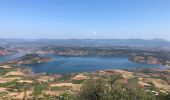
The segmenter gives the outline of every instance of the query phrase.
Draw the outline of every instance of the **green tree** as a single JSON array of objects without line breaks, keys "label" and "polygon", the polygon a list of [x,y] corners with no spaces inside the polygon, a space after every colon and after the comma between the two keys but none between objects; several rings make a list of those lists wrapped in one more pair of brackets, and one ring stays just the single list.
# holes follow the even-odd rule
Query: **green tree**
[{"label": "green tree", "polygon": [[163,93],[159,93],[159,95],[157,95],[157,100],[170,100],[170,94],[168,93],[169,94]]},{"label": "green tree", "polygon": [[59,98],[59,100],[75,100],[75,96],[71,94],[66,92],[67,93],[62,94]]},{"label": "green tree", "polygon": [[36,96],[42,94],[42,91],[48,89],[48,84],[46,83],[35,82],[33,83],[34,89],[33,95]]},{"label": "green tree", "polygon": [[100,79],[93,80],[91,79],[86,81],[82,84],[84,85],[82,86],[78,96],[78,100],[107,100],[109,99],[106,99],[110,97],[108,91],[109,93],[109,88],[104,80]]},{"label": "green tree", "polygon": [[[80,91],[78,98],[78,100],[155,100],[155,96],[150,92],[148,92],[142,89],[137,86],[137,81],[136,79],[132,79],[126,84],[122,84],[115,81],[111,84],[113,85],[108,85],[110,84],[109,82],[111,81],[106,81],[102,79],[97,79],[95,80],[89,80],[85,82],[84,83]],[[117,79],[119,78],[115,78],[115,80]]]},{"label": "green tree", "polygon": [[114,75],[109,75],[108,79],[110,86],[111,84],[111,88],[112,90],[112,85],[118,80],[123,78],[124,77],[120,74],[112,74]]}]

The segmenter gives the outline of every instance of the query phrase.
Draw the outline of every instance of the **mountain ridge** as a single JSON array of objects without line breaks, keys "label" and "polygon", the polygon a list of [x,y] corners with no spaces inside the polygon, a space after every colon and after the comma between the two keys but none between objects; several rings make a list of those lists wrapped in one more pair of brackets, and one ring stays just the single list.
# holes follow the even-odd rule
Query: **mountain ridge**
[{"label": "mountain ridge", "polygon": [[73,46],[96,47],[102,47],[121,46],[138,47],[152,47],[169,48],[170,50],[170,41],[169,41],[162,39],[152,39],[148,40],[142,39],[0,39],[0,45],[3,46],[18,46],[16,47],[21,46],[37,47],[50,46]]}]

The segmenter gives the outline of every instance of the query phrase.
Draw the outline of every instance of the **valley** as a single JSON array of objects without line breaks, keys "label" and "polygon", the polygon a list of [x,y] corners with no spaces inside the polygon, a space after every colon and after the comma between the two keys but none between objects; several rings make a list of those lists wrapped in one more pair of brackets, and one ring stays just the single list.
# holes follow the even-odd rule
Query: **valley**
[{"label": "valley", "polygon": [[[35,99],[48,100],[62,100],[68,98],[68,100],[79,100],[83,97],[88,95],[86,91],[95,89],[99,89],[108,91],[108,93],[103,95],[117,96],[122,95],[120,98],[137,98],[134,96],[138,96],[144,99],[149,98],[149,100],[160,100],[160,98],[169,98],[170,88],[170,71],[169,66],[170,58],[170,51],[166,50],[143,47],[114,46],[110,47],[99,47],[65,46],[48,46],[46,45],[38,47],[33,47],[29,48],[22,46],[17,48],[15,45],[12,47],[4,47],[0,50],[4,53],[0,57],[0,99],[4,100],[13,98],[15,100],[31,100]],[[130,97],[124,97],[126,93]],[[111,95],[116,92],[117,90],[118,94]],[[130,95],[132,92],[135,93],[133,96]],[[7,51],[10,53],[5,53]]]},{"label": "valley", "polygon": [[0,100],[170,100],[170,15],[170,0],[0,0]]}]

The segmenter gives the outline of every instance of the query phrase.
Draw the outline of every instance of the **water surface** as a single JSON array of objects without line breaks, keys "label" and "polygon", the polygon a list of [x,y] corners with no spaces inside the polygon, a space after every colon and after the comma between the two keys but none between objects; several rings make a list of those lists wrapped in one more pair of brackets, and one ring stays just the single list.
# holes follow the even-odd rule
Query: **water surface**
[{"label": "water surface", "polygon": [[[163,68],[166,66],[159,65],[141,64],[130,61],[127,57],[100,57],[96,56],[92,57],[69,57],[54,55],[44,55],[53,59],[53,61],[39,64],[24,65],[25,67],[29,67],[30,68],[35,72],[39,72],[54,73],[68,73],[85,72],[89,72],[98,70],[111,69],[127,69],[131,70],[139,68]],[[0,58],[0,62],[6,61],[9,60],[13,60],[17,58],[22,56],[24,54],[14,54],[16,55],[2,56]]]},{"label": "water surface", "polygon": [[57,56],[51,55],[50,57],[54,59],[52,60],[54,61],[45,63],[37,64],[27,65],[27,67],[31,67],[34,72],[39,72],[56,73],[67,73],[84,72],[89,72],[98,70],[111,69],[126,69],[133,70],[139,68],[164,68],[164,66],[160,65],[159,65],[141,64],[130,61],[127,57],[93,57],[71,57]]}]

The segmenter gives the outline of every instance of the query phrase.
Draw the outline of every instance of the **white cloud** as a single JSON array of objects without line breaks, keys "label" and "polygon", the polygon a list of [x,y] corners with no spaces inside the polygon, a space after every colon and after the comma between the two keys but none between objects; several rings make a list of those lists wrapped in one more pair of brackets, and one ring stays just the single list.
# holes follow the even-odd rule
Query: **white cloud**
[{"label": "white cloud", "polygon": [[97,35],[97,32],[96,31],[92,31],[93,35]]},{"label": "white cloud", "polygon": [[97,34],[97,32],[96,31],[92,31],[88,33],[88,36],[96,36]]}]

